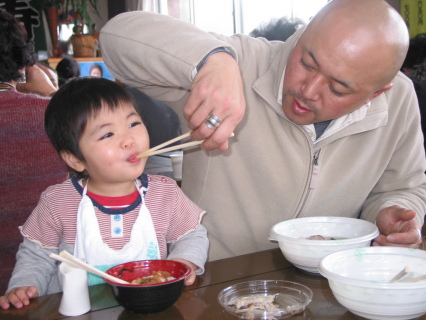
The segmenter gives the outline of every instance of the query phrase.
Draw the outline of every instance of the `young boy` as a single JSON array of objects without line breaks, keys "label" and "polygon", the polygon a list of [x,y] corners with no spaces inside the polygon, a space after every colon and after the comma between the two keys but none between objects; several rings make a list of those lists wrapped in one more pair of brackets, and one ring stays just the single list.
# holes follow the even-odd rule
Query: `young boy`
[{"label": "young boy", "polygon": [[[137,155],[149,148],[149,138],[143,122],[126,90],[114,82],[101,78],[76,78],[61,87],[51,100],[45,114],[45,127],[50,140],[71,171],[72,177],[61,184],[49,187],[41,196],[39,203],[21,229],[24,238],[17,255],[17,262],[6,295],[0,298],[0,306],[6,310],[11,304],[18,308],[30,303],[28,298],[60,291],[58,276],[58,262],[48,256],[51,252],[58,253],[64,249],[103,271],[122,262],[147,259],[171,259],[180,261],[190,266],[193,271],[184,284],[191,285],[195,280],[196,274],[201,274],[207,257],[208,242],[206,229],[200,224],[204,212],[187,198],[173,180],[162,176],[142,175],[147,158],[138,159]],[[102,279],[89,274],[89,284],[97,284]]]}]

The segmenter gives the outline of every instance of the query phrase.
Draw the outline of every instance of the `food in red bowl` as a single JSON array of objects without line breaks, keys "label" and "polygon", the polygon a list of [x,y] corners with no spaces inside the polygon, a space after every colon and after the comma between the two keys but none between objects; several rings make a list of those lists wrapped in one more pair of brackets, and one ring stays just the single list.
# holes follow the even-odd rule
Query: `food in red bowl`
[{"label": "food in red bowl", "polygon": [[[178,261],[166,260],[143,260],[125,263],[113,267],[107,270],[106,273],[129,282],[136,280],[149,283],[143,284],[119,284],[104,278],[104,281],[111,286],[113,294],[118,303],[128,310],[140,313],[152,313],[161,311],[171,306],[176,302],[183,290],[185,277],[189,276],[191,271],[190,267]],[[159,281],[150,278],[160,271],[161,282],[156,282]]]}]

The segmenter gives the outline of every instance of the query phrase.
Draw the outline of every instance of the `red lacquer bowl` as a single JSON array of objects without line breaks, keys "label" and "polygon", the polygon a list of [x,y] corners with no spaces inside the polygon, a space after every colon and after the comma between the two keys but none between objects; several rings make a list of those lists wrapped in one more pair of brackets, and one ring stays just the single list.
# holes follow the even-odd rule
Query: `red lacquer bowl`
[{"label": "red lacquer bowl", "polygon": [[153,284],[136,285],[132,284],[119,284],[104,278],[104,281],[111,286],[113,294],[118,303],[130,311],[141,313],[152,313],[161,311],[171,306],[177,301],[181,294],[184,286],[184,281],[191,271],[190,267],[180,262],[169,260],[142,260],[121,264],[113,267],[107,270],[106,273],[129,282],[135,279],[152,275],[152,271],[167,271],[175,279],[161,283]]}]

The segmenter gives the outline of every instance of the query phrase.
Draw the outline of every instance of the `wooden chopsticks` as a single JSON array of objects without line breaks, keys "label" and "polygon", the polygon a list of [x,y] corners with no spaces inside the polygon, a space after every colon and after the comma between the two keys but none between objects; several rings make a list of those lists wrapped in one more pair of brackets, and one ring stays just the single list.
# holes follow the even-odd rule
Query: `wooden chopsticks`
[{"label": "wooden chopsticks", "polygon": [[396,282],[403,278],[403,277],[409,273],[409,271],[410,271],[408,266],[406,266],[406,267],[393,277],[389,282],[394,283],[392,282]]},{"label": "wooden chopsticks", "polygon": [[105,278],[111,281],[122,284],[130,284],[130,283],[124,280],[117,278],[106,273],[100,270],[93,267],[72,255],[65,250],[62,250],[59,255],[52,253],[51,252],[49,256],[59,261],[67,263],[74,267],[82,269],[86,271],[97,275]]},{"label": "wooden chopsticks", "polygon": [[[189,137],[191,132],[189,132],[182,135],[165,142],[157,146],[147,150],[141,153],[137,156],[137,158],[141,158],[155,155],[163,153],[180,149],[182,149],[194,146],[201,144],[204,140],[197,141],[193,141],[179,145],[173,146],[168,148],[160,149],[172,143],[186,138]],[[232,132],[231,137],[235,136]]]},{"label": "wooden chopsticks", "polygon": [[194,141],[187,143],[167,148],[161,149],[162,148],[175,142],[186,138],[190,136],[190,132],[189,132],[182,135],[172,139],[154,147],[143,152],[138,155],[137,158],[141,158],[150,156],[180,149],[200,144],[204,141],[203,140],[199,141]]},{"label": "wooden chopsticks", "polygon": [[421,275],[416,277],[410,278],[404,277],[410,273],[410,268],[407,266],[402,270],[389,281],[390,282],[392,283],[397,282],[416,282],[424,280],[426,280],[426,275]]}]

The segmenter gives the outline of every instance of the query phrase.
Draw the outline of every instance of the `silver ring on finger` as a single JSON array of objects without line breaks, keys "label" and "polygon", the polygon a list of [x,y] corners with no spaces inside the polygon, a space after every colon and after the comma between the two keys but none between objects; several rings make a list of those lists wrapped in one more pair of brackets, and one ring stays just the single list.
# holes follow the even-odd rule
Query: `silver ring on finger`
[{"label": "silver ring on finger", "polygon": [[416,230],[419,236],[419,240],[423,238],[422,237],[421,230],[417,228],[412,228],[409,230]]},{"label": "silver ring on finger", "polygon": [[207,119],[206,118],[205,124],[208,128],[214,130],[221,124],[222,120],[222,119],[211,113]]}]

